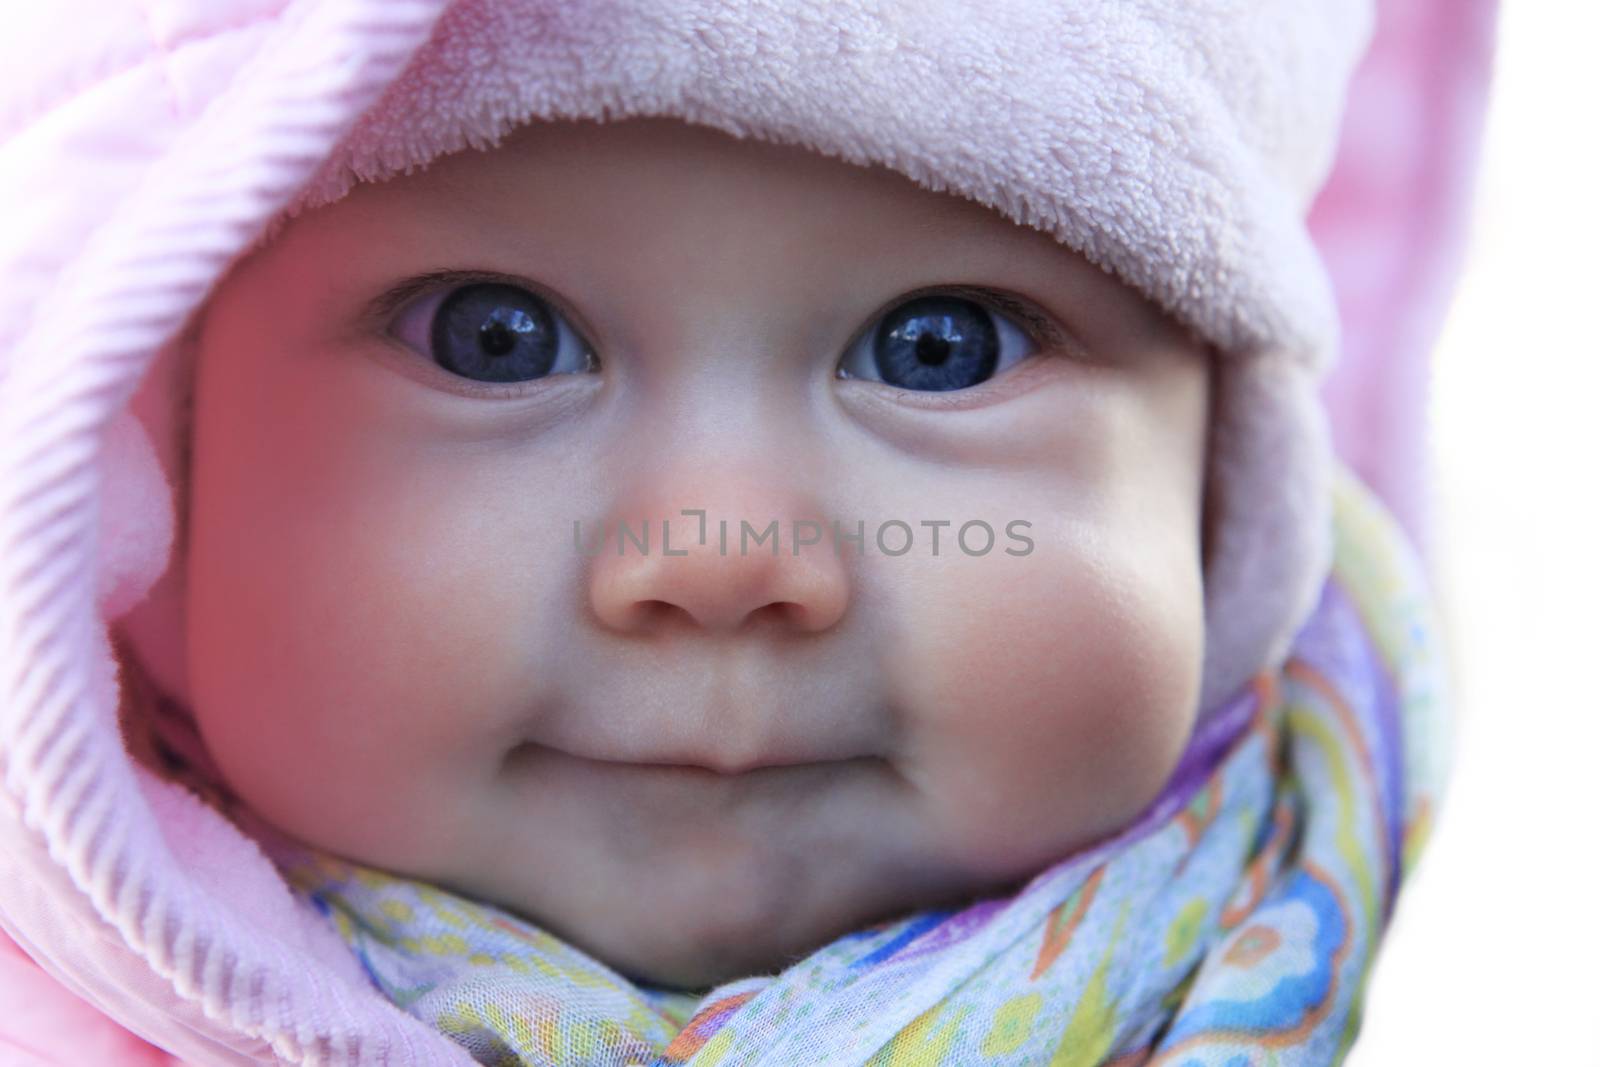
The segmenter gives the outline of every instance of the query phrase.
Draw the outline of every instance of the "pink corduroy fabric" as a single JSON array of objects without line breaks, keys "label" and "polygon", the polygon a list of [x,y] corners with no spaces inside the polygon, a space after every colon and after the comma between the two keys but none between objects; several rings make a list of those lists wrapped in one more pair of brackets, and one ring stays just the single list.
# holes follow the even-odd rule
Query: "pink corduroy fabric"
[{"label": "pink corduroy fabric", "polygon": [[1334,281],[1343,331],[1341,358],[1323,389],[1339,455],[1378,494],[1424,550],[1430,542],[1430,482],[1426,431],[1431,352],[1453,295],[1466,249],[1470,202],[1491,80],[1496,14],[1495,0],[1404,3],[1379,3],[1374,41],[1354,75],[1336,163],[1311,212],[1309,226]]},{"label": "pink corduroy fabric", "polygon": [[[114,726],[119,686],[106,623],[131,606],[171,546],[159,522],[108,530],[100,528],[102,477],[132,498],[169,492],[149,450],[118,451],[110,442],[135,440],[124,409],[145,365],[270,214],[286,201],[429,34],[442,4],[417,0],[221,4],[193,2],[34,5],[10,20],[0,67],[20,83],[1,114],[0,187],[11,210],[4,232],[4,379],[0,381],[0,857],[0,926],[54,979],[129,1031],[195,1064],[470,1062],[460,1048],[395,1008],[360,978],[350,957],[295,901],[253,845],[191,795],[159,782],[129,760]],[[8,1041],[80,1061],[73,1034],[17,1031],[33,1024],[7,1011]]]},{"label": "pink corduroy fabric", "polygon": [[[170,491],[129,406],[154,355],[271,214],[287,203],[430,35],[444,0],[152,0],[123,4],[65,0],[12,12],[0,48],[0,192],[9,206],[0,240],[0,814],[0,1064],[469,1063],[460,1048],[393,1007],[366,982],[341,942],[293,899],[254,845],[200,802],[129,761],[114,726],[120,684],[107,627],[137,604],[172,549],[171,515],[128,504]],[[1378,37],[1355,82],[1342,151],[1312,221],[1337,286],[1346,350],[1327,391],[1341,450],[1415,529],[1423,516],[1421,445],[1426,362],[1460,251],[1465,198],[1488,75],[1493,0],[1381,4]]]}]

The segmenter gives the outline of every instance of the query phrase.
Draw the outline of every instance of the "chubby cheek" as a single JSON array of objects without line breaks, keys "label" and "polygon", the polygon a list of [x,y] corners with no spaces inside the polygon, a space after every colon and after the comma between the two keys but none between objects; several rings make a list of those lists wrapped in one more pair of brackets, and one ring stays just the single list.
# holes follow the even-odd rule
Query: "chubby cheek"
[{"label": "chubby cheek", "polygon": [[1156,545],[1112,547],[1118,539],[1101,536],[1102,549],[1039,546],[1034,556],[1009,560],[971,559],[938,582],[936,601],[922,605],[919,616],[932,621],[916,632],[906,661],[917,668],[905,701],[912,781],[919,789],[933,836],[948,861],[971,877],[1018,877],[1128,823],[1163,787],[1192,729],[1201,653],[1201,590],[1196,566],[1180,548],[1164,567]]},{"label": "chubby cheek", "polygon": [[216,419],[200,427],[190,525],[189,658],[196,716],[225,776],[246,801],[286,831],[354,857],[399,867],[423,865],[448,853],[452,833],[490,786],[496,724],[521,712],[533,689],[526,674],[530,614],[541,598],[529,586],[537,567],[507,568],[508,517],[467,503],[493,493],[447,458],[399,449],[302,399],[297,409],[266,402],[236,408],[222,395],[206,411],[297,411],[288,428],[274,420]]}]

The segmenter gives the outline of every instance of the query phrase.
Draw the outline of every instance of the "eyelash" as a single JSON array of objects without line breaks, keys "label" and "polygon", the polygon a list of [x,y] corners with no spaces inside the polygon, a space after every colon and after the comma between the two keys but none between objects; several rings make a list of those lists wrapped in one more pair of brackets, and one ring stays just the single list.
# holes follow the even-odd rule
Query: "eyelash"
[{"label": "eyelash", "polygon": [[548,385],[546,377],[513,383],[491,384],[452,374],[437,366],[424,353],[420,354],[394,337],[392,330],[399,316],[418,300],[434,296],[444,296],[454,289],[474,284],[503,284],[524,289],[545,301],[570,324],[588,350],[592,369],[599,366],[599,358],[589,338],[592,332],[582,318],[565,300],[538,284],[519,276],[486,271],[441,270],[414,276],[388,289],[371,302],[367,316],[376,331],[402,348],[411,356],[420,356],[423,364],[433,371],[428,375],[448,389],[472,398],[514,400],[534,394]]},{"label": "eyelash", "polygon": [[[483,271],[440,270],[414,276],[386,290],[371,302],[368,317],[387,338],[394,319],[415,300],[429,294],[473,284],[495,283],[521,287],[543,299],[568,320],[588,348],[593,368],[601,365],[587,325],[565,301],[538,284],[519,276]],[[1030,302],[1008,293],[979,286],[951,284],[926,286],[900,294],[868,316],[868,326],[903,303],[928,295],[952,295],[971,300],[993,313],[1001,314],[1014,318],[1042,355],[1070,345],[1069,336],[1047,315]],[[547,383],[547,377],[495,386],[439,371],[450,380],[449,386],[474,397],[514,399],[535,392]]]}]

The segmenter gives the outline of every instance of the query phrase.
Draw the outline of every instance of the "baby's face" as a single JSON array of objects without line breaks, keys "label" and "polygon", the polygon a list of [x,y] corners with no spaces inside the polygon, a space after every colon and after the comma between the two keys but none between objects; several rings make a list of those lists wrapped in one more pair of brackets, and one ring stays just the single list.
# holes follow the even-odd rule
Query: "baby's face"
[{"label": "baby's face", "polygon": [[850,929],[909,910],[1002,890],[1134,817],[1161,789],[1191,731],[1202,650],[1201,530],[1210,353],[1137,294],[1043,234],[889,172],[663,120],[530,126],[493,152],[466,152],[304,215],[217,289],[199,332],[188,553],[188,646],[194,714],[223,774],[260,815],[312,845],[509,907],[639,979],[691,987],[772,969]]}]

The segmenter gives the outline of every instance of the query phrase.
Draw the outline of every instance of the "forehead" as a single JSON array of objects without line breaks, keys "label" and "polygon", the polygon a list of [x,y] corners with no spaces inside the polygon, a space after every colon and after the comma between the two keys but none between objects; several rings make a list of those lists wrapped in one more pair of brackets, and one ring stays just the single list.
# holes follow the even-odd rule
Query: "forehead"
[{"label": "forehead", "polygon": [[695,249],[762,232],[792,248],[801,234],[818,242],[865,244],[894,230],[903,242],[937,234],[943,239],[1055,246],[1044,234],[1026,230],[971,201],[926,190],[896,172],[850,164],[798,146],[748,139],[668,119],[634,119],[609,123],[537,123],[520,128],[494,149],[457,152],[410,176],[358,188],[351,198],[394,203],[429,220],[457,226],[476,218],[492,225],[580,234],[586,231],[616,235],[630,227],[636,244],[657,239]]},{"label": "forehead", "polygon": [[872,286],[900,276],[910,263],[929,280],[983,280],[1050,297],[1083,316],[1110,317],[1165,333],[1172,322],[1142,295],[1042,231],[1017,224],[995,210],[959,195],[927,189],[890,168],[859,166],[800,146],[746,138],[668,118],[635,118],[610,122],[538,122],[521,127],[492,149],[459,151],[409,175],[358,187],[330,209],[341,224],[382,226],[388,245],[425,242],[443,258],[558,257],[569,263],[602,256],[612,271],[636,271],[639,284],[669,272],[681,278],[691,262],[718,261],[719,269],[831,276],[834,284]]},{"label": "forehead", "polygon": [[519,128],[492,150],[459,152],[435,162],[414,181],[384,183],[372,188],[453,189],[463,194],[493,195],[510,200],[537,198],[540,191],[562,193],[562,213],[600,205],[606,218],[631,209],[693,208],[710,200],[728,216],[742,211],[788,209],[809,225],[826,224],[841,216],[927,224],[941,222],[991,230],[991,237],[1027,241],[1035,238],[1052,247],[1061,247],[1044,234],[1021,227],[971,200],[922,188],[907,177],[883,167],[863,167],[797,145],[737,137],[723,131],[668,118],[635,118],[610,122],[537,122]]}]

